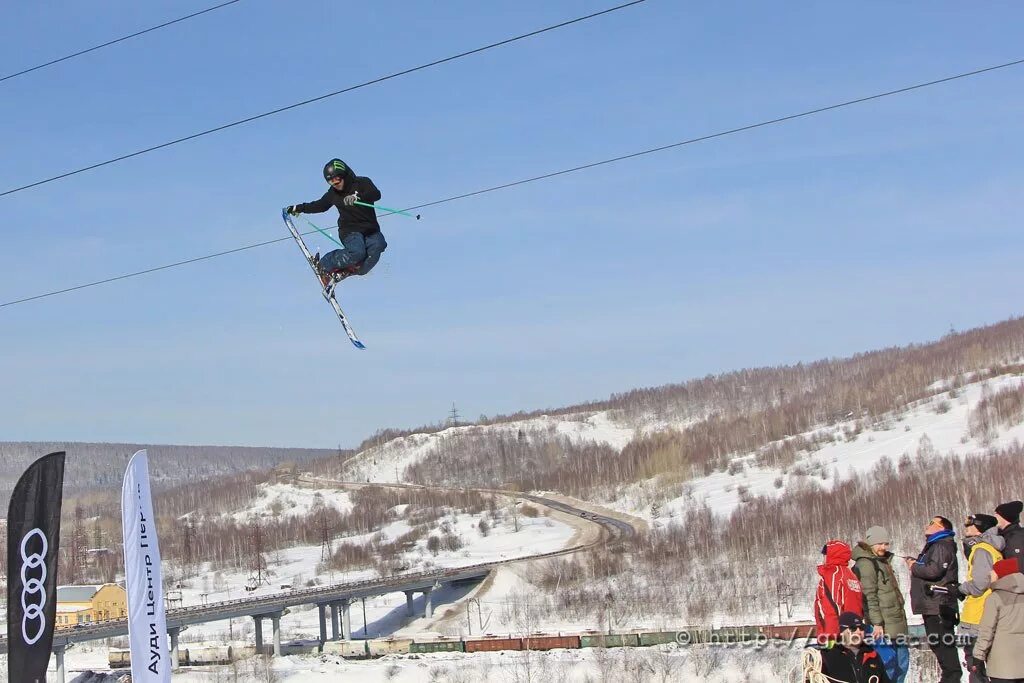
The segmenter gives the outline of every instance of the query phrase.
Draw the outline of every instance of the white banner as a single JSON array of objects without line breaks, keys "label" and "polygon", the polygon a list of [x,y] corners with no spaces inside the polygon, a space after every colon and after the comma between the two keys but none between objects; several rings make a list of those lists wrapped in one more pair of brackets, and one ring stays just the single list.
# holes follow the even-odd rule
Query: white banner
[{"label": "white banner", "polygon": [[170,681],[171,664],[167,643],[167,630],[162,585],[161,561],[151,497],[147,452],[140,449],[130,460],[125,474],[122,491],[122,518],[132,680],[136,683],[165,683]]}]

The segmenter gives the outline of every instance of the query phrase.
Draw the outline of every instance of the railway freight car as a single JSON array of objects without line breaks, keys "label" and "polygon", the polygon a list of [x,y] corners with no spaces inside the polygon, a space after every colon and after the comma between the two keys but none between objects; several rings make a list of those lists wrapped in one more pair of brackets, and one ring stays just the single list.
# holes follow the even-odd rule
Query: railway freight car
[{"label": "railway freight car", "polygon": [[339,641],[328,641],[323,644],[323,652],[326,654],[334,654],[339,655],[344,658],[357,659],[364,659],[370,657],[370,653],[368,647],[368,641],[364,640],[341,640]]},{"label": "railway freight car", "polygon": [[126,668],[130,667],[130,653],[129,649],[113,648],[108,649],[108,657],[109,667],[112,669]]},{"label": "railway freight car", "polygon": [[522,638],[518,638],[510,637],[502,638],[495,636],[484,636],[483,638],[475,639],[467,639],[464,641],[465,647],[465,652],[492,651],[512,650],[514,651],[523,650],[523,645]]},{"label": "railway freight car", "polygon": [[543,651],[555,649],[580,649],[581,645],[579,635],[559,635],[535,634],[523,639],[523,649],[538,651]]},{"label": "railway freight car", "polygon": [[[233,661],[233,650],[231,646],[212,646],[196,647],[194,646],[184,650],[179,651],[179,665],[211,665],[228,664]],[[182,661],[181,656],[182,651],[187,653],[187,661]]]},{"label": "railway freight car", "polygon": [[679,637],[680,633],[686,634],[686,631],[681,632],[677,631],[659,631],[655,632],[642,632],[638,634],[639,645],[644,647],[678,642],[687,642],[688,635],[684,635],[681,641]]},{"label": "railway freight car", "polygon": [[580,636],[580,645],[583,648],[598,647],[604,648],[613,647],[638,647],[640,644],[639,639],[639,635],[635,633],[624,633],[622,634],[586,634]]},{"label": "railway freight car", "polygon": [[777,625],[765,625],[760,627],[763,635],[770,639],[777,640],[785,640],[790,641],[814,639],[815,635],[815,624],[812,622],[800,622],[800,623]]},{"label": "railway freight car", "polygon": [[413,640],[408,638],[389,638],[387,639],[372,639],[367,642],[370,657],[379,657],[390,654],[409,654]]},{"label": "railway freight car", "polygon": [[410,647],[410,653],[416,653],[456,652],[465,652],[465,647],[464,642],[460,639],[441,638],[426,640],[414,640]]}]

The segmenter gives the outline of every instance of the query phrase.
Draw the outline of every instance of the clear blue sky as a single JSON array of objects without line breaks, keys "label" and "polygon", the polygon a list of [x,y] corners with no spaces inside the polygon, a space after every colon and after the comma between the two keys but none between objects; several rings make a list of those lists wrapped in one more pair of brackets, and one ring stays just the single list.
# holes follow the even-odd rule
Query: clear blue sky
[{"label": "clear blue sky", "polygon": [[[455,402],[465,417],[571,404],[619,391],[743,367],[797,362],[915,341],[1021,314],[1021,159],[1024,155],[1024,66],[852,108],[424,210],[421,222],[393,217],[382,222],[390,247],[373,275],[343,283],[339,298],[370,350],[351,348],[294,246],[286,243],[0,310],[0,440],[87,440],[309,446],[353,445],[377,428],[438,421]],[[408,206],[1024,56],[1019,38],[1024,9],[1018,2],[965,3],[697,3],[651,0],[645,4],[563,30],[0,199],[0,301],[10,300],[285,235],[279,207],[321,195],[323,162],[338,155],[383,189],[383,206]],[[337,3],[249,1],[0,85],[0,191],[615,4],[564,0]],[[0,71],[11,72],[214,3],[101,3],[23,3],[5,8],[0,28]]]}]

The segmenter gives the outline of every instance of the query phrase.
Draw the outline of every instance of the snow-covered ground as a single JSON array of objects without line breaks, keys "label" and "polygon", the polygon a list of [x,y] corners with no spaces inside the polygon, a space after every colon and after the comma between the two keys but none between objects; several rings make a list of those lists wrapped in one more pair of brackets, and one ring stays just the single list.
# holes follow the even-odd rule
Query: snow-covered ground
[{"label": "snow-covered ground", "polygon": [[[415,434],[391,440],[381,445],[366,450],[349,460],[346,469],[346,478],[362,482],[395,483],[396,470],[399,474],[428,455],[446,439],[461,435],[468,435],[481,432],[507,434],[517,434],[520,430],[528,434],[541,434],[566,437],[576,442],[590,442],[606,444],[620,450],[636,436],[638,427],[619,424],[610,418],[607,410],[554,417],[546,415],[531,419],[484,426],[470,425],[450,428],[431,434]],[[663,424],[646,426],[640,429],[651,429],[666,428]]]},{"label": "snow-covered ground", "polygon": [[352,510],[352,505],[348,492],[338,489],[327,490],[303,488],[283,483],[262,484],[257,497],[243,509],[234,512],[227,516],[243,523],[252,517],[307,515],[317,503],[336,509],[343,514]]},{"label": "snow-covered ground", "polygon": [[[801,453],[796,462],[785,468],[776,469],[758,465],[756,452],[733,458],[732,472],[718,472],[686,482],[682,494],[663,500],[658,500],[658,482],[644,482],[624,488],[616,498],[605,502],[610,507],[659,523],[666,523],[694,504],[705,503],[716,513],[727,517],[745,496],[780,496],[789,488],[811,479],[824,488],[831,488],[839,479],[847,479],[869,471],[886,457],[895,465],[905,453],[914,458],[922,447],[933,452],[936,457],[962,456],[1024,440],[1024,424],[998,429],[996,437],[984,443],[970,436],[968,422],[969,412],[977,406],[986,385],[993,393],[1009,387],[1021,387],[1024,377],[1005,376],[966,385],[960,389],[958,397],[950,400],[945,392],[939,393],[898,416],[889,416],[849,440],[844,437],[845,430],[853,431],[854,422],[842,423],[803,434],[808,437],[826,430],[836,434],[836,441],[825,445],[817,451]],[[652,511],[651,499],[657,500],[657,504]]]},{"label": "snow-covered ground", "polygon": [[[512,683],[522,681],[556,681],[560,683],[583,683],[587,681],[706,681],[710,683],[776,683],[785,679],[791,658],[775,651],[770,654],[711,652],[706,648],[687,650],[670,646],[654,648],[635,648],[560,650],[546,652],[446,653],[394,656],[366,662],[348,661],[332,656],[299,656],[272,663],[275,671],[285,683],[328,682],[351,680],[366,683],[421,683],[429,681],[456,683]],[[216,680],[208,674],[196,673],[179,676],[182,682],[205,683]]]},{"label": "snow-covered ground", "polygon": [[[436,524],[447,523],[452,533],[462,539],[464,546],[456,551],[439,550],[436,555],[427,550],[425,536],[406,555],[410,572],[519,558],[563,549],[578,532],[575,527],[543,514],[536,517],[518,516],[519,531],[507,511],[499,509],[499,519],[484,537],[478,527],[481,516],[452,510]],[[204,566],[193,577],[183,580],[180,589],[171,588],[167,595],[180,599],[183,606],[280,593],[284,583],[300,589],[314,577],[322,584],[349,582],[379,576],[375,570],[333,571],[321,567],[320,545],[295,547],[266,554],[269,572],[268,581],[253,591],[245,590],[252,580],[250,571],[214,571]],[[420,594],[414,600],[415,617],[407,617],[405,596],[401,593],[380,596],[352,605],[352,630],[357,636],[384,637],[391,635],[438,633],[433,626],[444,619],[446,611],[473,591],[475,586],[444,587],[432,594],[435,615],[430,619],[422,618],[424,599]],[[274,501],[281,501],[298,515],[320,495],[325,505],[351,505],[348,494],[341,490],[301,488],[284,484],[267,485],[245,514],[273,514]],[[181,634],[181,648],[194,644],[253,645],[255,625],[251,619],[237,619],[192,626]],[[319,618],[315,605],[294,607],[281,621],[283,642],[316,640],[319,633]],[[85,644],[68,651],[67,660],[70,670],[107,670],[107,647]],[[410,531],[410,525],[400,518],[371,533],[339,539],[351,543],[369,542],[372,536],[387,543]],[[304,678],[308,672],[289,674],[288,680],[330,680],[326,678]],[[212,678],[188,678],[195,674],[182,674],[182,680],[231,680]],[[454,634],[460,633],[457,623],[443,627]],[[269,624],[264,631],[269,639]]]},{"label": "snow-covered ground", "polygon": [[[390,655],[377,660],[359,661],[345,660],[333,655],[296,655],[270,660],[252,658],[227,666],[184,669],[171,675],[175,683],[217,683],[236,682],[323,683],[339,681],[357,681],[361,683],[516,683],[530,681],[566,683],[607,682],[672,683],[681,681],[707,683],[780,683],[799,680],[800,645],[774,644],[764,646],[707,647],[703,646],[682,647],[670,645],[647,648],[627,648],[564,650],[541,652],[442,653],[415,655]],[[934,657],[926,650],[913,652],[908,681],[922,681],[922,669],[934,668]],[[84,667],[70,670],[69,681],[79,672],[91,669]],[[98,666],[100,658],[95,653],[91,658]],[[268,664],[274,677],[267,676]],[[51,671],[48,681],[56,680]]]},{"label": "snow-covered ground", "polygon": [[[452,533],[462,539],[464,546],[456,551],[441,550],[435,555],[426,549],[428,536],[418,540],[414,548],[406,553],[410,572],[436,568],[455,567],[527,556],[562,549],[576,532],[573,527],[543,515],[531,518],[519,515],[519,532],[515,531],[513,521],[506,511],[499,510],[500,522],[492,527],[485,538],[477,527],[484,514],[473,515],[451,510],[437,524],[447,523]],[[251,592],[244,589],[251,584],[251,571],[217,572],[202,568],[196,578],[187,580],[180,589],[184,606],[246,597],[262,596],[281,591],[281,584],[289,584],[294,588],[305,587],[307,582],[315,578],[322,584],[349,582],[377,576],[374,570],[340,572],[321,567],[322,547],[310,544],[267,553],[269,580]],[[271,514],[269,509],[275,501],[284,501],[293,514],[305,514],[318,498],[325,504],[343,510],[352,508],[347,491],[332,489],[312,489],[283,484],[265,486],[255,503],[245,510],[246,516],[257,513]],[[397,519],[370,533],[335,538],[335,543],[368,543],[372,537],[381,542],[393,541],[412,529],[405,519]],[[398,506],[394,512],[402,514],[404,506]]]}]

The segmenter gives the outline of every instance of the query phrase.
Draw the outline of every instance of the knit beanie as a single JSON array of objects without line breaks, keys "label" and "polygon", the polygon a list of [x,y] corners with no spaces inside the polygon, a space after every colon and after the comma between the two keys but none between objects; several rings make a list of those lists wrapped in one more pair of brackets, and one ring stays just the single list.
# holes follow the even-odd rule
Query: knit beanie
[{"label": "knit beanie", "polygon": [[880,526],[874,526],[869,528],[865,534],[864,540],[867,545],[871,546],[884,543],[890,543],[891,539],[889,534],[886,529]]},{"label": "knit beanie", "polygon": [[1020,501],[1012,501],[1001,504],[995,508],[995,512],[1010,523],[1015,524],[1019,523],[1021,514],[1024,509],[1024,502]]}]

